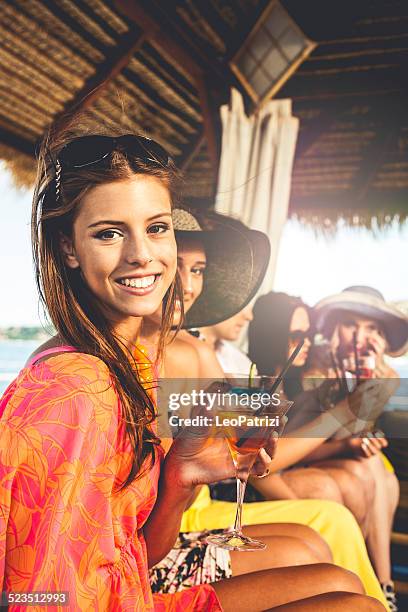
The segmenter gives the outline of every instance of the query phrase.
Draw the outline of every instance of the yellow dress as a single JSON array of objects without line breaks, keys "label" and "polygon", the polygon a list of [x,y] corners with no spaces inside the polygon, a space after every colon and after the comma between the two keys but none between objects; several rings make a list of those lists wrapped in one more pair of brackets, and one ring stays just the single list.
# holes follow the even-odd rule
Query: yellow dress
[{"label": "yellow dress", "polygon": [[[325,540],[331,549],[335,564],[353,572],[359,576],[363,584],[367,594],[378,599],[388,609],[386,601],[369,559],[361,531],[351,512],[343,506],[335,502],[324,500],[309,499],[305,500],[287,500],[244,503],[243,512],[243,523],[247,525],[275,523],[298,523],[309,526],[319,533]],[[207,486],[203,486],[191,507],[184,513],[180,530],[181,532],[198,531],[231,527],[234,522],[236,510],[236,503],[212,500]]]}]

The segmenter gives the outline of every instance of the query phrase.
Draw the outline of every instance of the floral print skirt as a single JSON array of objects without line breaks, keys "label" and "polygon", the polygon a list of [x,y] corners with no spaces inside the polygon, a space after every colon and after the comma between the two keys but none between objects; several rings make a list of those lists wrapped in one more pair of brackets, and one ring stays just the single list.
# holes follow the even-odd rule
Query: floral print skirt
[{"label": "floral print skirt", "polygon": [[221,533],[223,529],[211,531],[180,533],[176,543],[167,556],[150,570],[150,580],[153,593],[174,593],[195,585],[212,583],[232,577],[230,551],[205,543],[206,537],[211,533]]}]

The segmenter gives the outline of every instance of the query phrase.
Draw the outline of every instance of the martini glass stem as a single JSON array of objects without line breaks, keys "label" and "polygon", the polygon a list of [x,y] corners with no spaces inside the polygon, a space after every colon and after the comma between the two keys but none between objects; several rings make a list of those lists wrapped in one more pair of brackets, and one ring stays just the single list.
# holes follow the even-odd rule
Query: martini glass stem
[{"label": "martini glass stem", "polygon": [[236,480],[237,484],[237,507],[234,526],[234,533],[242,535],[242,526],[241,522],[242,518],[242,509],[245,492],[247,483],[247,479],[243,480],[237,476]]}]

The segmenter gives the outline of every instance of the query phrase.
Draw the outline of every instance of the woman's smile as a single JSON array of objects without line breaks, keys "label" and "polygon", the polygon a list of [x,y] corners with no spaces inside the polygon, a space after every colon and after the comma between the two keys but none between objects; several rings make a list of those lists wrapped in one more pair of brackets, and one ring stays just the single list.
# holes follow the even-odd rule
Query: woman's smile
[{"label": "woman's smile", "polygon": [[161,273],[152,274],[141,276],[134,277],[130,276],[126,276],[119,279],[115,281],[120,287],[122,289],[132,294],[137,295],[145,295],[155,290],[160,279]]}]

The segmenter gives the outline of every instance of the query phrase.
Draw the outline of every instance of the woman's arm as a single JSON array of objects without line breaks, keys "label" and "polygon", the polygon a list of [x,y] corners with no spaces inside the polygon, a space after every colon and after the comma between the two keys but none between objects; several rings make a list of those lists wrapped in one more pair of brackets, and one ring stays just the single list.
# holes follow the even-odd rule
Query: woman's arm
[{"label": "woman's arm", "polygon": [[[288,434],[280,440],[271,467],[274,472],[287,468],[303,460],[322,446],[341,427],[349,427],[366,410],[370,411],[370,406],[376,403],[380,387],[373,379],[360,384],[355,391],[309,423]],[[257,488],[259,481],[252,479],[251,484]],[[261,485],[263,489],[268,479],[264,479]]]},{"label": "woman's arm", "polygon": [[195,487],[179,486],[176,480],[171,478],[164,469],[161,474],[159,485],[158,496],[154,507],[143,529],[144,535],[146,541],[149,567],[153,566],[163,559],[174,545],[179,533],[183,513],[191,501]]},{"label": "woman's arm", "polygon": [[[235,470],[231,455],[224,437],[214,436],[209,427],[193,427],[188,431],[181,432],[175,440],[162,466],[158,497],[155,505],[144,527],[144,534],[147,546],[149,566],[152,566],[161,560],[173,546],[179,532],[182,514],[191,498],[196,488],[203,484],[209,484],[235,476]],[[260,452],[251,472],[258,475],[264,473],[270,462],[276,448],[276,440],[271,437]]]},{"label": "woman's arm", "polygon": [[[334,407],[330,409],[306,425],[299,427],[296,431],[289,433],[280,439],[275,456],[271,465],[272,471],[275,472],[289,467],[297,463],[302,460],[311,453],[323,445],[323,443],[335,433],[340,425],[350,423],[354,418],[353,413],[349,410],[347,400],[343,400]],[[252,484],[257,485],[253,481]]]},{"label": "woman's arm", "polygon": [[329,440],[322,444],[312,452],[304,457],[305,462],[314,461],[319,461],[330,458],[335,456],[339,456],[346,452],[346,446],[344,438],[343,440]]},{"label": "woman's arm", "polygon": [[162,465],[158,496],[154,507],[144,527],[144,534],[147,546],[149,567],[156,564],[168,553],[178,536],[182,515],[193,495],[196,487],[232,477],[235,471],[231,456],[224,438],[212,437],[212,433],[209,427],[192,427],[181,432],[175,440]]}]

